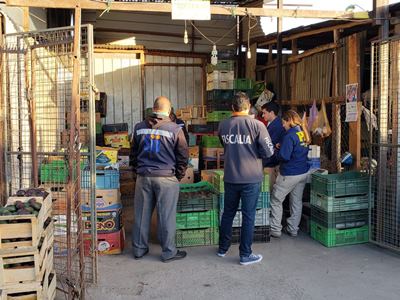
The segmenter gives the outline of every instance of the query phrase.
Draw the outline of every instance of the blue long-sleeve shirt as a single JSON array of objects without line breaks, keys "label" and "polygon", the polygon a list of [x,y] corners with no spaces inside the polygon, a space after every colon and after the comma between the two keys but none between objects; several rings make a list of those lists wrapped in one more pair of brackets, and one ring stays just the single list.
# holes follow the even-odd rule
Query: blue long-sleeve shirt
[{"label": "blue long-sleeve shirt", "polygon": [[308,172],[309,170],[308,160],[307,156],[308,152],[308,146],[305,141],[304,133],[299,126],[291,128],[287,131],[282,140],[281,146],[278,153],[277,152],[277,157],[280,162],[280,174],[283,176],[290,176],[303,174]]},{"label": "blue long-sleeve shirt", "polygon": [[[281,144],[283,137],[284,136],[286,132],[282,124],[282,121],[280,117],[276,117],[272,122],[268,124],[267,129],[273,144],[275,148],[277,143]],[[263,161],[264,168],[265,167],[269,167],[271,168],[276,166],[279,165],[279,161],[275,154],[273,156]]]}]

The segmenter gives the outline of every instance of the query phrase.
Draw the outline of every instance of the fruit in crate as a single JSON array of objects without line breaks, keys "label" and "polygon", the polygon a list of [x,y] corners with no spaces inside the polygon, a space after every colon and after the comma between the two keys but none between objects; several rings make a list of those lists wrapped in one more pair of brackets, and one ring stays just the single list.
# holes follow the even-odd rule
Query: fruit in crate
[{"label": "fruit in crate", "polygon": [[0,207],[0,214],[1,216],[14,215],[33,215],[37,216],[42,206],[42,204],[37,202],[35,198],[30,198],[27,202],[17,201],[12,205],[8,205],[4,207]]},{"label": "fruit in crate", "polygon": [[18,190],[14,196],[21,197],[41,197],[45,198],[48,196],[48,192],[43,188],[31,188],[27,189],[22,189]]}]

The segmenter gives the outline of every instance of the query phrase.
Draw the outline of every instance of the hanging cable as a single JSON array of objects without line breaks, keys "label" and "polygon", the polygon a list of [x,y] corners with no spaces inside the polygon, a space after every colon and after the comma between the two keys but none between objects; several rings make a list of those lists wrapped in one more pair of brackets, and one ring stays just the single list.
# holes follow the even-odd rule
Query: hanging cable
[{"label": "hanging cable", "polygon": [[[248,16],[248,28],[247,45],[247,58],[250,59],[251,59],[250,41],[251,31],[253,29],[258,25],[258,21],[256,17],[250,14]],[[255,22],[252,26],[251,24],[251,20],[255,20]]]}]

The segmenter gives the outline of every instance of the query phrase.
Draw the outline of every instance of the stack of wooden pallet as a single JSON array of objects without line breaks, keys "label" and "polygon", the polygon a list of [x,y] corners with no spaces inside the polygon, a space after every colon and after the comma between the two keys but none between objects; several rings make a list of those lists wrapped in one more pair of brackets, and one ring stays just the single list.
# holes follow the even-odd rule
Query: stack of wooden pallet
[{"label": "stack of wooden pallet", "polygon": [[0,299],[54,299],[56,292],[56,278],[53,265],[53,252],[54,230],[51,214],[52,212],[52,201],[51,194],[46,192],[46,197],[10,197],[5,208],[33,202],[38,204],[40,208],[39,211],[31,214],[13,214],[0,216]]}]

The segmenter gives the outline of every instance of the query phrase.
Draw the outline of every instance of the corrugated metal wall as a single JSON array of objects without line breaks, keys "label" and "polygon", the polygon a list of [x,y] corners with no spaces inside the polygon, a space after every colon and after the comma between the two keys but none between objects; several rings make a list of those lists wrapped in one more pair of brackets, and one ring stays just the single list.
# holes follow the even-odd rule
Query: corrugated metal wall
[{"label": "corrugated metal wall", "polygon": [[[203,61],[201,58],[181,57],[168,56],[146,55],[145,58],[146,64],[164,64],[163,66],[153,65],[155,66],[147,65],[145,68],[145,99],[146,107],[152,107],[153,102],[156,97],[162,95],[168,97],[172,102],[174,108],[180,108],[188,105],[197,104],[201,104],[204,92],[203,87],[203,70],[201,66]],[[182,64],[196,64],[199,66],[183,66]],[[179,66],[166,66],[165,64],[180,64]]]},{"label": "corrugated metal wall", "polygon": [[100,91],[107,93],[107,115],[104,121],[106,124],[121,123],[128,123],[130,132],[136,122],[142,121],[141,78],[141,69],[140,65],[141,61],[133,54],[103,53],[95,53],[94,58],[94,68],[95,84]]},{"label": "corrugated metal wall", "polygon": [[[199,58],[156,55],[145,55],[146,64],[150,64],[145,67],[145,83],[144,88],[145,102],[145,106],[142,105],[141,66],[141,60],[136,54],[116,53],[95,53],[94,58],[94,64],[95,83],[98,89],[107,94],[107,115],[104,121],[105,124],[120,123],[128,123],[130,132],[135,124],[142,120],[143,110],[148,107],[152,107],[155,98],[162,95],[167,97],[172,101],[173,105],[176,109],[189,105],[202,103],[202,99],[204,95],[203,82],[203,69],[202,67],[203,59]],[[185,67],[184,64],[190,64]]]},{"label": "corrugated metal wall", "polygon": [[[130,38],[137,45],[143,45],[148,49],[152,49],[176,51],[191,51],[191,44],[183,44],[184,24],[184,20],[171,20],[171,14],[153,13],[128,12],[112,11],[111,12],[107,13],[100,17],[101,12],[93,11],[89,11],[83,12],[82,23],[89,23],[93,24],[95,33],[95,43],[99,44],[103,44]],[[195,21],[195,25],[211,40],[216,41],[230,30],[236,23],[236,18],[232,16],[212,16],[212,20],[208,21]],[[213,45],[208,41],[197,32],[195,32],[195,52],[211,52]],[[217,44],[219,49],[235,49],[236,37],[236,30],[234,30]],[[188,21],[187,28],[190,37],[192,34],[192,29]]]}]

